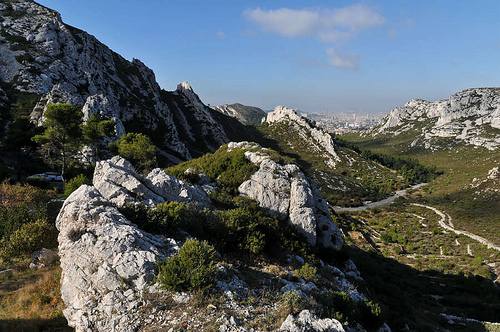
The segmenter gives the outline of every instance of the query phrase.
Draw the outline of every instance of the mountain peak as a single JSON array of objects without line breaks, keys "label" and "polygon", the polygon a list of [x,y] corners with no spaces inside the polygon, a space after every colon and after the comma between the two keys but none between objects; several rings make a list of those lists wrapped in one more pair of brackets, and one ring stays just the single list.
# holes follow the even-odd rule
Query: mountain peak
[{"label": "mountain peak", "polygon": [[176,91],[181,92],[190,91],[188,92],[193,92],[193,90],[189,83],[186,81],[183,82],[178,84],[177,87]]}]

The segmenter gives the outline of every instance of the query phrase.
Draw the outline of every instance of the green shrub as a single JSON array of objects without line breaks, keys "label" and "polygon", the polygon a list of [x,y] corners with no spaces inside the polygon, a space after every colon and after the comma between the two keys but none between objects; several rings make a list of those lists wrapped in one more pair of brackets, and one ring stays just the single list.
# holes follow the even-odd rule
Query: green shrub
[{"label": "green shrub", "polygon": [[287,314],[296,314],[305,308],[305,301],[301,296],[298,291],[294,290],[296,291],[288,291],[282,294],[281,298],[281,302],[285,309]]},{"label": "green shrub", "polygon": [[78,189],[81,185],[88,184],[86,185],[91,185],[92,183],[85,175],[81,174],[77,176],[68,181],[65,186],[64,196],[67,197],[73,192]]},{"label": "green shrub", "polygon": [[199,290],[203,291],[208,289],[215,283],[216,270],[217,254],[214,248],[205,241],[201,242],[195,239],[188,239],[181,248],[178,253],[167,260],[159,264],[159,273],[158,280],[163,287],[172,291],[188,291]]},{"label": "green shrub", "polygon": [[155,146],[147,136],[140,133],[128,133],[122,136],[116,143],[110,143],[110,148],[118,152],[118,154],[131,162],[136,168],[140,172],[151,169],[155,166],[157,161],[156,156],[156,150]]},{"label": "green shrub", "polygon": [[7,239],[2,239],[0,242],[0,257],[4,260],[9,260],[13,258],[25,258],[30,256],[33,252],[42,248],[42,247],[53,248],[57,246],[57,232],[54,226],[42,221],[37,221],[30,223],[24,224]]},{"label": "green shrub", "polygon": [[298,277],[299,277],[307,281],[311,281],[314,282],[318,280],[317,273],[317,269],[315,266],[308,264],[310,263],[305,263],[297,272]]},{"label": "green shrub", "polygon": [[246,158],[244,149],[236,149],[228,152],[226,144],[215,152],[206,154],[199,158],[188,161],[166,169],[167,173],[184,180],[188,182],[192,180],[192,176],[184,172],[189,168],[199,170],[209,177],[216,180],[220,188],[232,196],[238,195],[237,187],[243,182],[249,179],[252,174],[259,168]]}]

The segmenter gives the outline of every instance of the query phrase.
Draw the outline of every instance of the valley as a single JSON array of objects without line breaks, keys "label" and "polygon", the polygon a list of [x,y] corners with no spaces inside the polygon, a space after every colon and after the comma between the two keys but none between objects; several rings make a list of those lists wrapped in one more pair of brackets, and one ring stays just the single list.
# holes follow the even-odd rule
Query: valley
[{"label": "valley", "polygon": [[[283,331],[387,332],[394,331],[500,331],[500,88],[475,88],[456,92],[447,99],[431,102],[416,98],[391,111],[370,129],[338,135],[323,130],[315,121],[284,105],[269,111],[235,102],[216,106],[206,105],[188,82],[179,83],[174,91],[162,90],[153,71],[137,58],[129,61],[86,32],[64,23],[59,13],[30,0],[0,1],[0,320],[0,331]],[[370,115],[363,120],[362,128],[375,122]],[[53,172],[53,181],[48,181],[43,174]]]}]

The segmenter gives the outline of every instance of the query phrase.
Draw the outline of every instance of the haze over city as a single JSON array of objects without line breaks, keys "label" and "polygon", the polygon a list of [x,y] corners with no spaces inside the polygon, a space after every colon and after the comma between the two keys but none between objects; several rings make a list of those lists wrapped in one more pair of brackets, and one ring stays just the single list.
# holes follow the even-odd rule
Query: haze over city
[{"label": "haze over city", "polygon": [[41,0],[41,4],[57,9],[65,22],[88,32],[128,59],[137,58],[153,69],[162,88],[173,91],[179,82],[188,81],[204,102],[213,105],[236,102],[268,109],[280,104],[306,111],[326,111],[387,112],[413,98],[435,100],[448,98],[453,93],[471,87],[498,86],[500,49],[500,22],[498,18],[500,3],[493,1],[459,2],[453,1],[365,1],[361,2],[347,1],[326,2],[322,1],[201,1],[181,2],[153,0],[140,3],[133,1],[87,1]]}]

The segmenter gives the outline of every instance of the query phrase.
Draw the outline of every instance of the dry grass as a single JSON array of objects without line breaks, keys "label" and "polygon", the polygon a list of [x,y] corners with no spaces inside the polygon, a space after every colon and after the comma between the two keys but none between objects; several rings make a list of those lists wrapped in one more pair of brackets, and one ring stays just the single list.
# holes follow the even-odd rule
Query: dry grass
[{"label": "dry grass", "polygon": [[64,307],[60,292],[60,281],[61,269],[57,266],[33,271],[27,270],[15,273],[11,276],[3,276],[0,283],[0,331],[70,331],[66,321],[62,314],[62,310]]}]

